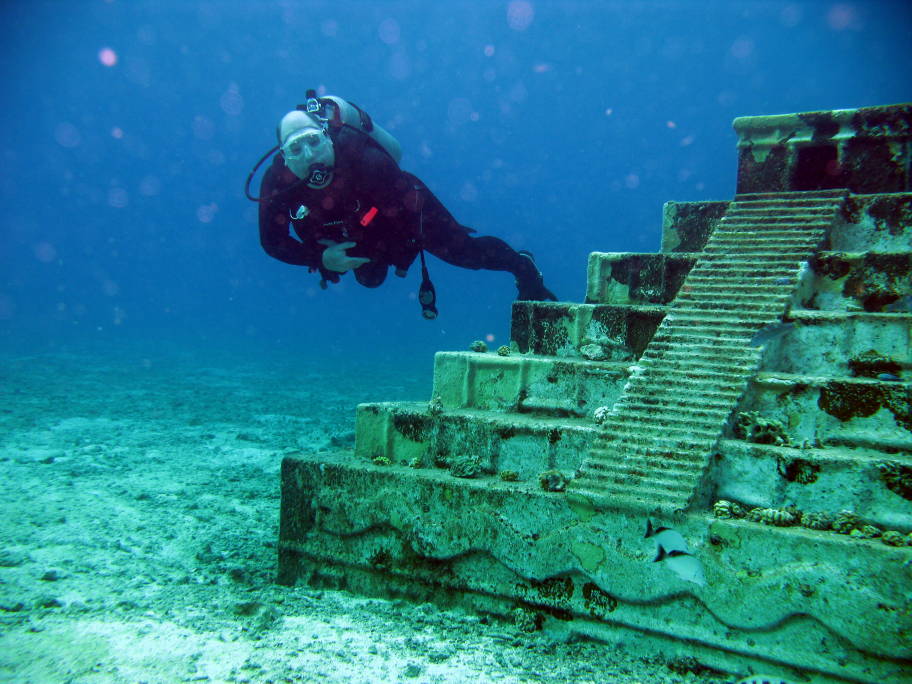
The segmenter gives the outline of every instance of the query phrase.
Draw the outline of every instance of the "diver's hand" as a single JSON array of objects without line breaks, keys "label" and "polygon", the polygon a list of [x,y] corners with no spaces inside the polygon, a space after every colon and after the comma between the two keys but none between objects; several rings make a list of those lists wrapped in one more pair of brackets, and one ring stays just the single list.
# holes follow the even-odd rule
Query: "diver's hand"
[{"label": "diver's hand", "polygon": [[323,239],[318,242],[327,246],[322,255],[322,262],[325,269],[339,273],[343,273],[356,268],[367,263],[371,260],[363,257],[351,257],[346,254],[346,250],[355,246],[356,242],[346,242],[338,243],[327,239]]}]

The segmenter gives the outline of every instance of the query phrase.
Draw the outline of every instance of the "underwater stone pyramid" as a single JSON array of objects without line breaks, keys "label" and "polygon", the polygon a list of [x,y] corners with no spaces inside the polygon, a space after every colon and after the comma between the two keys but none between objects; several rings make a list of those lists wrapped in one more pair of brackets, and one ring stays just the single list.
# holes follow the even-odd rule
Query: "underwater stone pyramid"
[{"label": "underwater stone pyramid", "polygon": [[[733,201],[665,204],[661,252],[653,254],[591,253],[585,303],[517,302],[512,311],[511,348],[438,353],[435,358],[432,400],[359,405],[355,450],[288,457],[283,464],[278,579],[453,605],[515,621],[520,628],[574,634],[740,674],[760,672],[833,681],[900,682],[912,679],[912,283],[912,105],[735,119],[739,140],[738,187]],[[699,566],[706,584],[697,584],[670,558],[655,563],[656,542],[643,536],[647,518],[679,532]]]}]

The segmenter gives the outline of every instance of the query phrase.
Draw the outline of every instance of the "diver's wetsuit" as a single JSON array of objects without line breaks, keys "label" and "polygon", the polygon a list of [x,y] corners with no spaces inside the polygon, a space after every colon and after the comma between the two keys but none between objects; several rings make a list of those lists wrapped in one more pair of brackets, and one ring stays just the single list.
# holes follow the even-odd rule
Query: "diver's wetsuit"
[{"label": "diver's wetsuit", "polygon": [[[390,265],[404,273],[422,249],[453,265],[471,269],[483,269],[512,272],[516,278],[521,299],[555,299],[545,287],[534,263],[496,237],[471,237],[472,229],[460,225],[434,195],[413,175],[401,170],[393,159],[367,135],[344,128],[331,131],[336,157],[332,182],[323,189],[311,189],[287,168],[281,155],[276,156],[261,183],[259,221],[261,243],[267,254],[289,264],[306,266],[320,271],[324,279],[337,283],[340,274],[323,268],[321,255],[327,246],[318,240],[357,243],[345,254],[372,260],[354,270],[357,281],[366,287],[376,287],[384,281]],[[303,205],[308,213],[302,220],[292,218]],[[289,222],[299,239],[289,236]]]}]

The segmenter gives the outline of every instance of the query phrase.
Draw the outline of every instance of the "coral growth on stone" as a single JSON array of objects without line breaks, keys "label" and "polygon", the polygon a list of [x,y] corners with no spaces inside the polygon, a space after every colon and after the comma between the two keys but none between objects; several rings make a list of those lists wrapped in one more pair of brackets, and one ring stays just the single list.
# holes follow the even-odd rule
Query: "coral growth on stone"
[{"label": "coral growth on stone", "polygon": [[798,524],[800,517],[800,513],[797,509],[791,508],[782,509],[770,508],[755,508],[748,512],[748,519],[754,522],[759,522],[770,525],[779,526],[792,526]]},{"label": "coral growth on stone", "polygon": [[428,406],[428,411],[429,415],[436,416],[442,414],[444,410],[444,406],[442,401],[439,396],[435,396],[429,401]]},{"label": "coral growth on stone", "polygon": [[736,437],[753,443],[780,446],[787,445],[789,441],[784,426],[780,421],[767,419],[759,415],[757,411],[739,413],[734,426],[734,433]]},{"label": "coral growth on stone", "polygon": [[833,521],[832,526],[833,530],[841,534],[850,534],[852,531],[861,527],[863,523],[858,515],[851,511],[843,510],[838,513]]},{"label": "coral growth on stone", "polygon": [[809,529],[820,530],[828,530],[832,528],[833,516],[823,512],[803,512],[801,515],[801,525]]},{"label": "coral growth on stone", "polygon": [[603,424],[611,413],[612,409],[608,406],[601,406],[596,408],[593,412],[593,418],[596,424]]},{"label": "coral growth on stone", "polygon": [[546,491],[555,492],[560,492],[565,490],[568,482],[567,478],[558,470],[554,469],[543,472],[539,475],[539,482],[542,489]]},{"label": "coral growth on stone", "polygon": [[884,462],[877,465],[879,472],[888,489],[908,500],[912,500],[912,467],[902,465],[895,462]]},{"label": "coral growth on stone", "polygon": [[477,458],[470,456],[463,456],[453,460],[450,466],[450,473],[455,477],[468,479],[477,477],[482,471],[481,464]]},{"label": "coral growth on stone", "polygon": [[713,512],[716,518],[725,519],[741,518],[745,517],[746,512],[740,504],[726,500],[718,500],[713,506]]}]

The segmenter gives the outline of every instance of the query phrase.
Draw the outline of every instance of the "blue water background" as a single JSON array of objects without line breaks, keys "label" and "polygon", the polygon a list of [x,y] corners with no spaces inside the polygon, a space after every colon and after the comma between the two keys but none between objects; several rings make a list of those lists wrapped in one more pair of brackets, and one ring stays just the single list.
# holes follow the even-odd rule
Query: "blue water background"
[{"label": "blue water background", "polygon": [[13,351],[145,345],[158,349],[243,350],[249,354],[412,362],[430,372],[431,354],[489,336],[494,346],[507,342],[514,285],[509,274],[465,271],[429,258],[442,315],[434,322],[423,321],[415,301],[419,269],[376,290],[363,289],[350,277],[322,292],[316,275],[268,258],[258,245],[256,206],[243,197],[242,184],[255,161],[274,143],[275,122],[312,87],[356,101],[401,141],[404,167],[423,179],[462,223],[534,252],[550,286],[563,300],[582,301],[589,251],[658,251],[664,201],[730,199],[735,188],[736,140],[730,122],[737,116],[877,105],[912,100],[912,10],[908,2],[581,2],[577,1],[321,2],[60,1],[8,0],[0,4],[2,173],[0,187],[0,344]]}]

